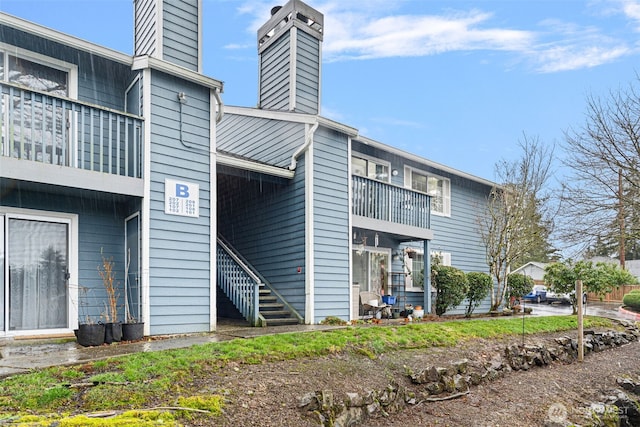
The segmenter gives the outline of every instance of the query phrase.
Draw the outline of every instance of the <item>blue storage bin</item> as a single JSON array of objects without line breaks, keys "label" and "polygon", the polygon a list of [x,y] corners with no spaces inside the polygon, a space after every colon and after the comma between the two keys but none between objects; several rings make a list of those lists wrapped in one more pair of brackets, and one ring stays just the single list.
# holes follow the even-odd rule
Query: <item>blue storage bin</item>
[{"label": "blue storage bin", "polygon": [[396,303],[396,296],[390,295],[383,295],[382,298],[383,303],[387,304],[392,305]]}]

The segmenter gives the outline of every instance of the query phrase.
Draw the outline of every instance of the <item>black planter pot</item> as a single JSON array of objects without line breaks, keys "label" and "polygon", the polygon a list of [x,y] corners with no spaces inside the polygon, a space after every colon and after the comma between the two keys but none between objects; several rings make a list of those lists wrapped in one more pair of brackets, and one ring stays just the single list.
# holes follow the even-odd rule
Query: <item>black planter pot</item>
[{"label": "black planter pot", "polygon": [[118,322],[112,323],[105,323],[105,334],[104,343],[110,344],[113,342],[118,342],[122,340],[122,323]]},{"label": "black planter pot", "polygon": [[126,323],[122,324],[122,341],[134,341],[142,339],[144,336],[144,323],[140,322],[141,323]]},{"label": "black planter pot", "polygon": [[86,347],[91,346],[99,346],[105,343],[105,324],[80,324],[76,331],[77,342],[81,345]]}]

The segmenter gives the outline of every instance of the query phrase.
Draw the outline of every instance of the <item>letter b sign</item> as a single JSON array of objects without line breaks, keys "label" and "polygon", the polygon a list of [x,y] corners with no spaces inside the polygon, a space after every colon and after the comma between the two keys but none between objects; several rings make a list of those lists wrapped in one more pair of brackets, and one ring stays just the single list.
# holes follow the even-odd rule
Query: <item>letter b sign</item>
[{"label": "letter b sign", "polygon": [[177,183],[175,193],[176,197],[181,198],[189,198],[189,188],[187,185],[183,184]]}]

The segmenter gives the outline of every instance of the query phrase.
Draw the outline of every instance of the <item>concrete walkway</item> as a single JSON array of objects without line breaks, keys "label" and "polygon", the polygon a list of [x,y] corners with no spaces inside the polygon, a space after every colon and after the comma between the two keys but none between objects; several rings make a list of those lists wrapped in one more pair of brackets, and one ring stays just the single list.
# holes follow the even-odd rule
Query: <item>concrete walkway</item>
[{"label": "concrete walkway", "polygon": [[[340,326],[312,325],[301,325],[266,327],[251,327],[233,320],[220,319],[215,333],[152,337],[139,342],[119,343],[97,347],[81,347],[72,336],[65,339],[33,339],[29,340],[8,338],[0,341],[0,377],[26,372],[32,369],[77,364],[129,354],[190,347],[194,345],[231,340],[237,338],[252,338],[260,336],[286,333],[320,331],[344,328]],[[587,314],[605,317],[623,319],[628,318],[619,311],[620,303],[588,303]],[[534,304],[534,315],[542,316],[571,314],[571,306],[549,306],[545,304]],[[383,324],[403,321],[401,320],[383,320]]]},{"label": "concrete walkway", "polygon": [[237,338],[252,338],[260,336],[287,333],[318,331],[335,329],[341,327],[320,325],[301,325],[270,327],[250,327],[231,322],[224,322],[218,325],[218,330],[214,333],[152,337],[138,342],[118,343],[96,347],[83,347],[77,344],[74,338],[40,339],[12,339],[0,340],[0,377],[27,372],[33,369],[77,364],[104,359],[117,356],[142,352],[147,352],[190,347],[194,345],[231,340]]}]

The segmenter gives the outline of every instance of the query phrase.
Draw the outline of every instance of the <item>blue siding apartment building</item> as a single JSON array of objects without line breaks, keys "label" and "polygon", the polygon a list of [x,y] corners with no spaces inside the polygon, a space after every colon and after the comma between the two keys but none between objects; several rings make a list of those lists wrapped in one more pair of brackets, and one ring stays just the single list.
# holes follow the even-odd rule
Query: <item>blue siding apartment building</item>
[{"label": "blue siding apartment building", "polygon": [[358,319],[361,291],[395,294],[397,311],[409,304],[431,307],[431,292],[423,292],[421,279],[429,270],[430,254],[465,271],[487,271],[485,253],[476,223],[493,183],[366,138],[354,128],[325,118],[320,115],[323,15],[298,0],[273,9],[271,18],[258,30],[259,96],[257,108],[224,106],[220,81],[202,74],[201,0],[134,0],[134,56],[123,54],[0,12],[0,280],[0,337],[69,335],[80,323],[102,320],[107,296],[97,269],[104,258],[114,260],[120,316],[144,322],[146,335],[214,331],[218,317],[241,317],[255,325],[319,322],[328,316]]}]

